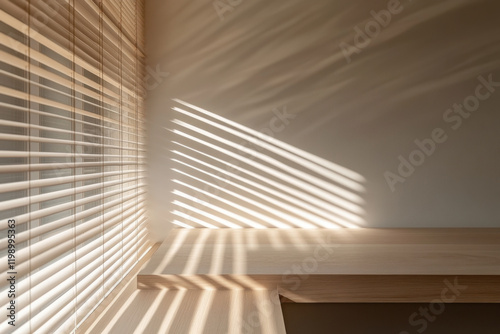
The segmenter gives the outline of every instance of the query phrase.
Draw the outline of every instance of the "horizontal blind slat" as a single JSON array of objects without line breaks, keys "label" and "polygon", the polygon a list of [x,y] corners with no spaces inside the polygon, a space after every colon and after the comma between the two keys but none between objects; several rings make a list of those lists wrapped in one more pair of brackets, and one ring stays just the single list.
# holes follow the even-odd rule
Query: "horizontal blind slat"
[{"label": "horizontal blind slat", "polygon": [[[140,258],[140,254],[150,248],[146,199],[146,135],[144,97],[146,93],[144,43],[144,0],[136,0],[28,1],[14,1],[5,2],[0,11],[2,26],[0,33],[0,125],[2,129],[0,155],[0,193],[5,200],[0,203],[1,214],[16,219],[19,262],[16,266],[21,290],[17,301],[22,302],[17,330],[36,333],[55,332],[72,332],[93,307],[92,302],[98,303]],[[8,282],[0,282],[0,306],[9,302],[4,288]],[[8,242],[5,236],[0,242],[0,249],[4,256]],[[10,333],[11,329],[2,321],[0,332]]]}]

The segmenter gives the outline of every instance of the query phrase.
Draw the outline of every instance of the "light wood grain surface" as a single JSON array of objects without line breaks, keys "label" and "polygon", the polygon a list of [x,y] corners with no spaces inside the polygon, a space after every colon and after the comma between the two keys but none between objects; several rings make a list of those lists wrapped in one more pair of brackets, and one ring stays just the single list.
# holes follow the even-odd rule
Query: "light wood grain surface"
[{"label": "light wood grain surface", "polygon": [[286,334],[280,304],[277,297],[264,290],[254,291],[235,290],[231,291],[201,290],[136,290],[123,296],[87,333],[132,334],[153,334],[160,333],[189,334],[230,334],[241,333]]},{"label": "light wood grain surface", "polygon": [[392,302],[430,302],[435,299],[440,299],[444,290],[449,291],[444,295],[453,294],[453,287],[457,287],[459,294],[453,302],[462,303],[500,303],[500,276],[478,275],[457,275],[453,276],[437,275],[327,275],[287,276],[285,280],[282,275],[163,275],[159,276],[143,276],[138,284],[139,289],[186,289],[195,290],[206,289],[229,290],[234,289],[257,290],[262,289],[277,290],[279,294],[294,302],[308,303],[377,302],[387,303]]},{"label": "light wood grain surface", "polygon": [[326,230],[181,229],[172,231],[128,288],[97,320],[87,333],[177,333],[209,334],[232,333],[285,333],[283,318],[279,302],[280,298],[292,302],[430,302],[434,301],[453,302],[500,302],[500,229],[382,229]]},{"label": "light wood grain surface", "polygon": [[283,274],[295,266],[313,266],[311,258],[317,261],[313,274],[366,275],[500,275],[500,229],[434,229],[382,230],[378,229],[332,230],[257,230],[253,229],[231,230],[191,229],[189,230],[174,230],[170,236],[162,245],[139,275],[139,281],[142,275],[208,275],[234,274],[243,275]]},{"label": "light wood grain surface", "polygon": [[438,298],[448,282],[458,281],[467,286],[456,302],[500,302],[500,229],[416,229],[294,230],[228,230],[175,230],[159,249],[138,276],[138,287],[142,289],[216,289],[220,290],[243,289],[278,289],[283,296],[297,302],[425,302]]}]

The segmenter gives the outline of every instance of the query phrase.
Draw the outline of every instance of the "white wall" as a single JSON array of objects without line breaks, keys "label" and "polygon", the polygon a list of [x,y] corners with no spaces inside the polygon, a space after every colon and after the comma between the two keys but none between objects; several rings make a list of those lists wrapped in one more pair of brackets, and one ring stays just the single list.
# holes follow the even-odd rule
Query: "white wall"
[{"label": "white wall", "polygon": [[[363,227],[500,227],[500,158],[500,86],[493,93],[479,87],[479,94],[490,93],[456,130],[457,116],[448,113],[448,122],[443,118],[447,109],[475,94],[479,76],[500,82],[500,26],[498,19],[500,4],[496,0],[401,1],[399,6],[384,1],[316,0],[220,0],[229,10],[218,15],[212,0],[148,0],[146,21],[149,72],[162,72],[149,78],[148,112],[150,193],[152,219],[159,239],[169,229],[172,211],[170,144],[173,134],[163,129],[172,127],[171,98],[178,98],[256,130],[264,128],[273,117],[273,108],[285,108],[296,116],[284,130],[274,135],[277,139],[361,174],[365,179],[363,197]],[[399,155],[407,158],[417,147],[414,140],[429,138],[435,128],[441,128],[446,140],[402,183],[396,183],[392,192],[383,174],[387,171],[397,172]],[[387,10],[388,6],[393,10],[391,22],[363,44],[355,44],[356,28],[375,27],[371,11]],[[350,54],[350,63],[343,53],[341,45],[358,45],[357,53]]]}]

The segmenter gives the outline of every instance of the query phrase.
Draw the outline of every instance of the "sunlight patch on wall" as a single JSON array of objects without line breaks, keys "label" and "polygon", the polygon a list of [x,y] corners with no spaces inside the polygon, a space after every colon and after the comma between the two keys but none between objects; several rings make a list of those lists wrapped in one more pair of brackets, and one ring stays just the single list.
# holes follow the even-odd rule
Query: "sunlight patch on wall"
[{"label": "sunlight patch on wall", "polygon": [[175,218],[173,222],[177,227],[186,228],[300,228],[304,229],[325,228],[357,228],[364,224],[364,177],[353,171],[321,158],[262,133],[180,100],[174,100],[172,128],[166,128],[172,138],[169,152],[173,189],[172,213]]}]

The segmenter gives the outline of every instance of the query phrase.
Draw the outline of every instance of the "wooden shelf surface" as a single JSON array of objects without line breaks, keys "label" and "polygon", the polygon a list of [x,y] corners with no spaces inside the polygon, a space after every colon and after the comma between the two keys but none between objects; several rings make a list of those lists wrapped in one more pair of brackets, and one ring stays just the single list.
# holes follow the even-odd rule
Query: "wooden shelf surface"
[{"label": "wooden shelf surface", "polygon": [[336,230],[222,229],[179,229],[173,231],[139,274],[137,280],[139,289],[192,289],[243,290],[278,289],[283,296],[297,302],[422,302],[431,300],[440,294],[446,283],[456,281],[468,287],[461,295],[460,302],[500,302],[500,229],[340,229]]}]

